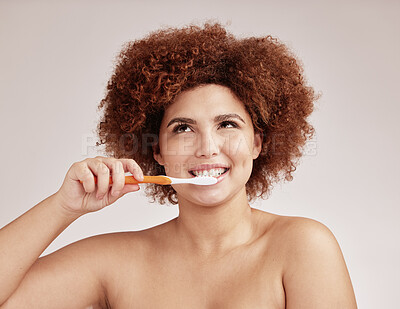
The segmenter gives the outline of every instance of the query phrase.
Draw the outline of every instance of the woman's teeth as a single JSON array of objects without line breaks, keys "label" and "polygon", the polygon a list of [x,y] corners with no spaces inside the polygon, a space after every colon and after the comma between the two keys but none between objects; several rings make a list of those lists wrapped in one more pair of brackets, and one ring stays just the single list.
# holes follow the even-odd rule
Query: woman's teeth
[{"label": "woman's teeth", "polygon": [[191,173],[195,176],[208,176],[217,177],[221,175],[227,171],[229,169],[225,168],[218,168],[209,170],[195,171],[191,171]]}]

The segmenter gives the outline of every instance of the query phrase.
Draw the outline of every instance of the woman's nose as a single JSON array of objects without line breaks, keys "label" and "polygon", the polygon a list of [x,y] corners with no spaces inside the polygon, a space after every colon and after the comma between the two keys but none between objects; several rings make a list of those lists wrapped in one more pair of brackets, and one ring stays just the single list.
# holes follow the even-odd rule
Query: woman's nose
[{"label": "woman's nose", "polygon": [[209,133],[205,133],[200,135],[197,142],[197,147],[195,152],[195,156],[198,157],[202,157],[209,158],[215,156],[219,154],[220,150],[219,144],[217,138],[213,136],[213,135],[210,131]]}]

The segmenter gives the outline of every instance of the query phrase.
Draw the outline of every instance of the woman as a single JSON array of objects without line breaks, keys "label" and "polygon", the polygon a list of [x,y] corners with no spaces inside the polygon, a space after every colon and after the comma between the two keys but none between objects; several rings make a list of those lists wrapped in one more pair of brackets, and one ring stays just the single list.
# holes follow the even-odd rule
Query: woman
[{"label": "woman", "polygon": [[[71,166],[60,189],[0,231],[0,247],[5,249],[0,256],[0,302],[3,308],[294,308],[357,308],[350,278],[339,245],[330,230],[319,222],[305,218],[281,216],[251,208],[248,201],[269,194],[273,183],[283,176],[289,181],[305,142],[313,135],[313,128],[306,120],[313,110],[314,92],[304,81],[301,67],[285,46],[271,37],[236,39],[219,24],[206,24],[204,28],[194,27],[158,31],[141,40],[128,44],[121,53],[114,73],[109,83],[106,96],[100,105],[105,111],[98,132],[109,156],[86,159]],[[38,258],[48,245],[72,222],[86,213],[97,211],[112,204],[127,193],[139,190],[139,185],[124,185],[124,176],[129,171],[138,180],[143,180],[143,173],[153,175],[162,174],[182,178],[210,175],[218,178],[218,184],[208,186],[185,184],[168,186],[148,185],[145,193],[162,204],[168,201],[179,206],[179,216],[161,225],[141,231],[100,235],[81,240],[44,257]]]}]

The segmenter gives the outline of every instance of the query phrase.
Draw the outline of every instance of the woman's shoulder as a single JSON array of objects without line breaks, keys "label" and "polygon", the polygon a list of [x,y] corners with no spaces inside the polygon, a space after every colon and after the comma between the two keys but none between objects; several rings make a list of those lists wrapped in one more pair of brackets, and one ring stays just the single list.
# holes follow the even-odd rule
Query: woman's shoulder
[{"label": "woman's shoulder", "polygon": [[81,265],[85,261],[87,261],[88,267],[93,267],[93,261],[101,271],[106,271],[110,265],[117,265],[128,260],[132,262],[139,261],[148,251],[151,241],[152,233],[146,230],[141,231],[128,231],[114,232],[94,235],[81,239],[66,246],[56,251],[51,255],[56,255],[67,254],[74,257],[74,261],[80,261]]},{"label": "woman's shoulder", "polygon": [[103,254],[112,254],[116,252],[126,252],[130,250],[133,250],[137,252],[141,250],[145,250],[152,241],[152,238],[154,238],[154,228],[150,228],[150,229],[134,231],[128,231],[114,232],[95,235],[81,240],[74,244],[79,251],[79,247],[88,248],[89,250],[96,251]]},{"label": "woman's shoulder", "polygon": [[333,265],[343,265],[343,256],[338,242],[332,231],[324,224],[314,219],[303,217],[286,216],[274,215],[274,219],[270,231],[273,241],[279,249],[283,264],[284,271],[286,274],[298,272],[299,273],[302,269],[309,272],[308,265],[324,265],[328,268]]},{"label": "woman's shoulder", "polygon": [[316,304],[325,303],[339,303],[341,308],[356,308],[355,300],[351,282],[344,258],[339,244],[331,230],[324,224],[314,219],[302,217],[276,216],[274,223],[274,229],[270,230],[272,231],[276,250],[282,263],[282,282],[284,286],[288,306],[294,306],[291,304],[308,303]]},{"label": "woman's shoulder", "polygon": [[131,231],[125,231],[108,233],[96,235],[79,241],[77,245],[77,250],[79,250],[79,242],[83,242],[80,247],[89,248],[104,259],[105,263],[110,261],[117,262],[124,262],[129,261],[133,263],[136,262],[145,262],[148,257],[154,253],[154,250],[160,249],[160,245],[168,236],[170,232],[170,226],[169,221],[146,229]]},{"label": "woman's shoulder", "polygon": [[263,212],[265,213],[260,215],[265,219],[264,231],[266,242],[270,245],[275,244],[277,248],[281,251],[284,256],[289,257],[296,256],[296,252],[304,252],[305,248],[318,250],[322,247],[330,248],[336,250],[338,249],[338,244],[334,235],[326,225],[314,219],[304,217],[280,215]]},{"label": "woman's shoulder", "polygon": [[329,228],[325,225],[317,220],[305,217],[280,215],[267,212],[260,210],[256,210],[263,219],[266,234],[267,233],[274,234],[274,236],[282,235],[280,237],[291,238],[289,239],[295,238],[299,240],[312,236],[323,234],[329,234],[333,235]]},{"label": "woman's shoulder", "polygon": [[332,233],[327,226],[321,222],[311,218],[295,216],[274,215],[275,219],[275,225],[279,232],[284,234],[284,236],[289,237],[297,237],[300,239],[308,236],[315,235],[315,233],[319,234]]}]

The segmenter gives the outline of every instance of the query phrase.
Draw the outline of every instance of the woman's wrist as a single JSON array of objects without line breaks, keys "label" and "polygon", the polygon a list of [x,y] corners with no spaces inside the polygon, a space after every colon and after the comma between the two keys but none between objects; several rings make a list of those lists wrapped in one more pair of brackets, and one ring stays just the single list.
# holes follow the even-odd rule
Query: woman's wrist
[{"label": "woman's wrist", "polygon": [[86,213],[80,212],[75,212],[71,210],[64,206],[61,196],[59,191],[48,197],[50,205],[53,207],[59,217],[60,217],[67,220],[67,221],[71,221],[71,223],[77,219],[81,216],[85,214]]}]

